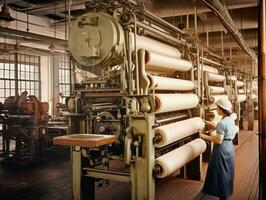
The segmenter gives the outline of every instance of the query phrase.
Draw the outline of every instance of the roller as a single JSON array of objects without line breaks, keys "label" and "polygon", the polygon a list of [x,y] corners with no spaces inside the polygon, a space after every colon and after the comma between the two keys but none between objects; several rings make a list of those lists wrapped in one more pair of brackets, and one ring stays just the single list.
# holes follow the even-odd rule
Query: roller
[{"label": "roller", "polygon": [[220,94],[225,92],[225,88],[224,87],[210,86],[209,85],[210,92],[213,94]]},{"label": "roller", "polygon": [[237,83],[237,87],[243,87],[244,86],[244,82],[242,81],[237,81],[236,85]]},{"label": "roller", "polygon": [[234,81],[238,80],[236,79],[238,78],[234,75],[230,75],[232,76],[228,76],[228,79]]},{"label": "roller", "polygon": [[210,102],[214,103],[219,100],[219,99],[224,98],[228,99],[228,96],[226,95],[212,95],[214,96],[210,97]]},{"label": "roller", "polygon": [[223,82],[225,80],[225,76],[209,72],[207,72],[207,76],[209,81],[216,82]]},{"label": "roller", "polygon": [[237,92],[239,93],[243,93],[241,94],[245,93],[244,89],[241,89]]},{"label": "roller", "polygon": [[186,60],[175,58],[169,57],[155,53],[151,52],[147,52],[147,55],[145,60],[146,68],[147,71],[159,71],[161,72],[166,71],[164,72],[170,73],[175,71],[186,72],[192,69],[193,66],[192,63]]},{"label": "roller", "polygon": [[195,94],[156,94],[155,97],[155,113],[161,113],[175,111],[188,109],[193,108],[197,106],[199,102],[199,99],[197,95]]},{"label": "roller", "polygon": [[[180,52],[176,48],[169,45],[165,44],[153,39],[143,36],[136,35],[137,42],[136,43],[137,50],[142,49],[155,53],[170,57],[176,58],[180,58],[181,56]],[[134,43],[135,39],[134,34],[131,34],[132,42],[132,47],[134,47]]]},{"label": "roller", "polygon": [[232,117],[234,121],[237,120],[237,114],[236,113],[232,113],[230,116]]},{"label": "roller", "polygon": [[247,99],[246,95],[243,94],[240,94],[240,96],[239,94],[237,98],[237,102],[240,102],[238,103],[246,101],[246,97]]},{"label": "roller", "polygon": [[[203,64],[203,65],[203,71],[210,72],[216,74],[218,74],[218,69],[215,68],[208,65]],[[201,71],[201,67],[202,65],[200,65],[200,69]]]},{"label": "roller", "polygon": [[156,144],[155,142],[155,147],[160,148],[165,146],[176,141],[189,136],[195,133],[204,128],[205,124],[202,119],[203,118],[197,117],[193,117],[195,118],[192,118],[177,122],[174,123],[161,126],[155,129],[155,135],[161,138]]},{"label": "roller", "polygon": [[157,90],[167,90],[184,91],[189,91],[194,89],[194,84],[192,81],[179,79],[164,77],[156,76],[152,75],[148,75],[149,81],[150,79],[150,84],[149,88],[151,89],[155,88]]},{"label": "roller", "polygon": [[257,95],[256,94],[252,94],[252,99],[257,99]]},{"label": "roller", "polygon": [[157,178],[163,178],[168,176],[188,163],[204,152],[206,149],[206,144],[204,140],[198,138],[164,155],[159,157],[155,159],[155,165],[160,167],[161,171],[157,174],[156,175]]}]

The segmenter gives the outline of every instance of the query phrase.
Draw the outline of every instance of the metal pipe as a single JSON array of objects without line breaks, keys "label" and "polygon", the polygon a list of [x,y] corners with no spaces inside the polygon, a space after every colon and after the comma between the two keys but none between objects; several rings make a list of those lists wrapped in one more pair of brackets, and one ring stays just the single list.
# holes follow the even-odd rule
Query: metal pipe
[{"label": "metal pipe", "polygon": [[[155,24],[163,26],[163,28],[165,28],[171,30],[171,31],[176,33],[177,31],[180,34],[184,34],[184,32],[180,29],[176,27],[159,17],[147,10],[144,10],[144,14],[147,20],[148,19],[149,19],[156,23]],[[138,4],[138,0],[137,2],[134,0],[129,0],[131,4],[137,5]]]},{"label": "metal pipe", "polygon": [[180,34],[185,34],[183,33],[185,32],[180,29],[174,26],[166,21],[155,15],[147,10],[145,10],[144,14],[148,19],[152,19],[153,20],[160,25],[164,26],[163,27],[168,29],[174,32],[178,32]]},{"label": "metal pipe", "polygon": [[18,89],[19,91],[18,86],[18,53],[15,53],[14,55],[15,63],[15,67],[14,65],[15,69],[15,95],[17,99],[19,97],[19,93]]},{"label": "metal pipe", "polygon": [[265,64],[266,58],[266,43],[265,45],[266,37],[266,30],[265,32],[266,24],[266,19],[265,21],[266,13],[266,4],[265,0],[261,0],[259,6],[259,35],[258,40],[259,38],[258,45],[258,88],[259,90],[258,95],[259,126],[259,175],[259,199],[265,199],[266,197],[266,104],[265,106],[266,100],[266,62]]},{"label": "metal pipe", "polygon": [[138,73],[138,81],[139,81],[137,86],[139,87],[139,91],[138,96],[139,94],[144,95],[148,95],[148,90],[150,83],[150,81],[148,77],[147,76],[145,69],[145,57],[146,51],[144,49],[140,49],[137,54],[139,54],[138,59],[139,64],[138,65],[139,68]]},{"label": "metal pipe", "polygon": [[138,60],[137,45],[137,33],[136,16],[137,15],[133,14],[134,22],[134,49],[136,53],[135,54],[135,69],[136,83],[136,87],[137,95],[141,94],[140,93],[139,80],[139,69]]},{"label": "metal pipe", "polygon": [[178,45],[183,44],[185,44],[182,41],[176,38],[166,34],[152,27],[138,21],[136,22],[137,26],[138,26],[146,30],[144,32],[148,31],[149,32],[154,35],[152,36],[158,38],[160,39],[163,39],[169,41],[168,44],[169,42],[174,43]]},{"label": "metal pipe", "polygon": [[221,51],[222,57],[224,57],[224,42],[223,35],[223,31],[221,31],[221,49],[222,53]]},{"label": "metal pipe", "polygon": [[252,60],[256,61],[257,59],[255,52],[249,47],[244,39],[241,34],[236,27],[226,7],[227,6],[224,6],[220,0],[200,0],[204,3],[217,15],[221,22],[224,26],[231,34],[235,40],[239,45],[243,51],[247,53],[251,58]]},{"label": "metal pipe", "polygon": [[204,63],[207,63],[215,65],[220,66],[222,67],[223,65],[217,62],[211,60],[207,58],[203,57],[203,59],[202,59]]}]

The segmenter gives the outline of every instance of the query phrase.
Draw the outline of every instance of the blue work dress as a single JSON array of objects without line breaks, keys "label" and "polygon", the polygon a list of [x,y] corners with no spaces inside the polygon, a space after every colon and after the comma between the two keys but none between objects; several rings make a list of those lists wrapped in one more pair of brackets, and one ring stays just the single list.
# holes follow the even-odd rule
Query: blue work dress
[{"label": "blue work dress", "polygon": [[235,136],[235,126],[234,121],[232,117],[228,116],[223,118],[217,125],[216,130],[217,134],[223,135],[224,138],[221,144],[214,144],[213,151],[209,163],[205,183],[203,188],[203,192],[207,194],[222,198],[226,198],[233,193],[234,171],[234,153],[232,141]]}]

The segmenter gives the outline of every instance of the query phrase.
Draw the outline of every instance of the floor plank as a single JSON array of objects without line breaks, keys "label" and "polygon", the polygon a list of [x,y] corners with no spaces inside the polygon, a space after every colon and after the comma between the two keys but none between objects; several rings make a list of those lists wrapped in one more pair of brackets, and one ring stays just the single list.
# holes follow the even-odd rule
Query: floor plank
[{"label": "floor plank", "polygon": [[[55,149],[48,152],[47,159],[38,165],[26,168],[16,169],[5,169],[0,167],[0,199],[3,200],[61,200],[71,200],[71,175],[68,149],[63,149]],[[235,184],[234,193],[230,199],[231,200],[258,200],[258,137],[255,131],[242,130],[240,133],[240,145],[234,147],[235,149]],[[170,177],[156,184],[156,200],[189,200],[193,199],[210,200],[218,199],[217,198],[201,194],[200,191],[203,185],[204,181],[194,181],[181,179],[173,177]],[[129,184],[115,182],[111,182],[110,187],[97,187],[96,194],[98,200],[126,200],[130,198],[130,188]],[[206,174],[207,167],[207,163],[203,163],[203,174]]]}]

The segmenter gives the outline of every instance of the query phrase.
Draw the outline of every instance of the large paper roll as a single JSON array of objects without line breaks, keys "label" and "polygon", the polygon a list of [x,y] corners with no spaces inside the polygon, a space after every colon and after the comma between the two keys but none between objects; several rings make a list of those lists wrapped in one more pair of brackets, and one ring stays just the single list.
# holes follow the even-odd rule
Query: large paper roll
[{"label": "large paper roll", "polygon": [[237,114],[236,113],[232,113],[230,116],[232,117],[234,121],[237,120]]},{"label": "large paper roll", "polygon": [[212,95],[214,96],[210,97],[210,101],[213,103],[217,102],[219,99],[223,98],[228,99],[228,96],[226,95]]},{"label": "large paper roll", "polygon": [[244,89],[241,89],[237,91],[239,92],[237,93],[241,94],[245,93]]},{"label": "large paper roll", "polygon": [[155,90],[167,90],[184,91],[189,91],[194,89],[194,84],[192,81],[179,79],[164,77],[156,76],[152,75],[148,75],[148,76],[150,80],[150,84],[149,88],[151,89],[155,88]]},{"label": "large paper roll", "polygon": [[177,122],[174,123],[161,126],[155,129],[155,134],[160,136],[162,140],[155,144],[155,147],[160,148],[165,146],[169,144],[189,136],[195,133],[204,128],[205,124],[202,119],[203,118],[197,117],[193,117],[195,118],[192,118]]},{"label": "large paper roll", "polygon": [[243,87],[244,86],[244,82],[242,81],[237,81],[237,87]]},{"label": "large paper roll", "polygon": [[234,75],[230,75],[232,76],[228,76],[228,79],[234,81],[238,80],[236,79],[238,78]]},{"label": "large paper roll", "polygon": [[[180,58],[180,52],[174,47],[158,41],[144,36],[140,36],[138,35],[136,36],[137,42],[136,41],[137,50],[142,49],[159,54],[170,57],[176,58]],[[132,42],[132,47],[134,47],[134,43],[135,39],[134,34],[131,34]]]},{"label": "large paper roll", "polygon": [[155,164],[160,166],[162,170],[160,174],[157,175],[158,178],[163,178],[167,176],[168,176],[188,163],[204,152],[206,149],[206,144],[204,140],[198,138],[164,155],[159,157],[155,159]]},{"label": "large paper roll", "polygon": [[243,94],[240,94],[240,96],[239,94],[237,98],[237,102],[240,102],[238,103],[246,101],[246,97],[247,99],[246,95]]},{"label": "large paper roll", "polygon": [[148,52],[148,55],[146,59],[146,70],[149,71],[159,71],[163,72],[164,71],[168,73],[176,71],[185,72],[191,70],[193,66],[192,63],[186,60],[169,57],[155,53],[151,52]]},{"label": "large paper roll", "polygon": [[188,109],[193,108],[197,106],[199,102],[199,99],[197,95],[195,94],[156,94],[155,97],[155,104],[156,102],[155,109],[155,113],[161,113],[175,111]]},{"label": "large paper roll", "polygon": [[211,94],[218,94],[225,93],[225,88],[224,87],[210,86],[209,87]]},{"label": "large paper roll", "polygon": [[216,82],[223,82],[225,80],[225,76],[209,72],[207,72],[207,76],[209,81]]},{"label": "large paper roll", "polygon": [[[203,64],[203,71],[210,72],[216,74],[218,74],[218,69],[215,68],[208,65]],[[202,66],[201,64],[199,69],[201,70],[201,66]]]}]

